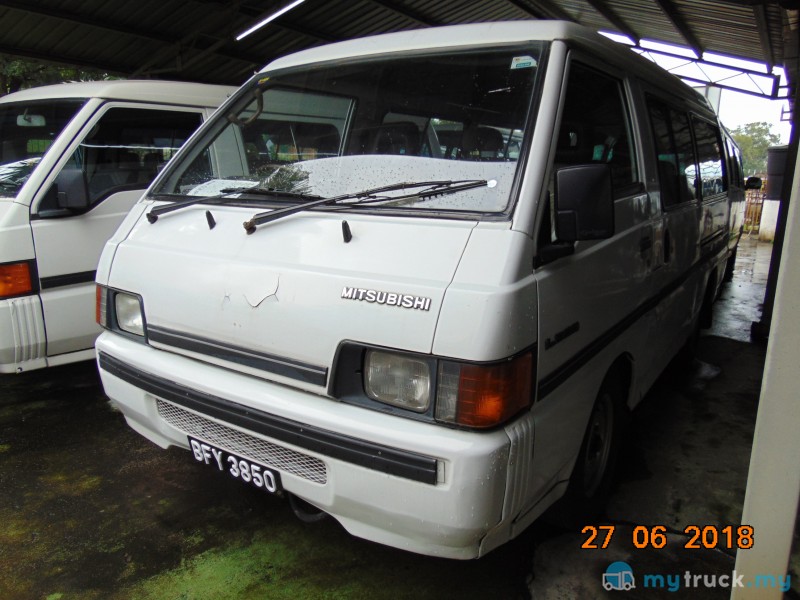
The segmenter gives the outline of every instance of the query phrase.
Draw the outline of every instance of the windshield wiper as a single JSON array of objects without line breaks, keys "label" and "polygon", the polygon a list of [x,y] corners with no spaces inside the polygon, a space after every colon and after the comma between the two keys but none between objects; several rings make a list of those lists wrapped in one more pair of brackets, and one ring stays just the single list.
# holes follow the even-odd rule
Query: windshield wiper
[{"label": "windshield wiper", "polygon": [[312,200],[321,199],[322,197],[316,194],[312,194],[289,190],[282,190],[274,188],[266,188],[255,186],[254,187],[228,188],[221,190],[222,193],[229,194],[233,193],[261,195],[279,197],[286,197],[303,200]]},{"label": "windshield wiper", "polygon": [[[441,181],[406,182],[394,184],[328,198],[322,198],[292,206],[259,213],[243,223],[244,228],[248,234],[252,234],[258,226],[314,207],[336,204],[348,200],[339,206],[352,206],[369,203],[394,203],[412,200],[426,200],[437,196],[450,194],[480,187],[493,187],[497,184],[495,180],[448,180]],[[411,193],[391,196],[383,196],[379,194],[409,189],[413,190],[419,188],[426,188]]]},{"label": "windshield wiper", "polygon": [[294,199],[305,200],[320,199],[321,197],[317,195],[291,191],[284,191],[271,188],[264,188],[256,186],[244,187],[225,188],[221,190],[220,194],[212,196],[200,196],[181,201],[177,201],[172,203],[151,209],[146,215],[147,220],[151,223],[155,223],[160,215],[171,212],[194,205],[204,203],[213,203],[218,200],[222,199],[231,194],[254,194],[278,197],[289,197]]}]

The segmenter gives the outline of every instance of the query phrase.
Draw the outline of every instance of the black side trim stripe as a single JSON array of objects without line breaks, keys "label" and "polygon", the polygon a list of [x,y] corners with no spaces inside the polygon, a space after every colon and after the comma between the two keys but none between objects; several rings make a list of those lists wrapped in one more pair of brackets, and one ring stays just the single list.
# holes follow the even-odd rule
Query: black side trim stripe
[{"label": "black side trim stripe", "polygon": [[48,289],[86,283],[94,282],[96,277],[96,271],[88,271],[86,272],[74,273],[45,277],[41,278],[41,289]]},{"label": "black side trim stripe", "polygon": [[326,386],[328,369],[282,357],[252,351],[221,342],[203,338],[155,326],[148,325],[147,330],[148,341],[154,342],[246,366],[323,387]]},{"label": "black side trim stripe", "polygon": [[690,277],[703,268],[711,259],[710,255],[696,263],[681,276],[660,290],[657,294],[650,298],[596,339],[591,342],[541,380],[538,385],[538,400],[542,400],[566,381],[637,321],[684,284]]},{"label": "black side trim stripe", "polygon": [[98,360],[101,369],[157,397],[197,412],[272,438],[327,456],[384,473],[432,485],[437,482],[437,460],[430,457],[354,438],[246,407],[230,401],[185,387],[163,378],[134,368],[103,352],[99,352]]}]

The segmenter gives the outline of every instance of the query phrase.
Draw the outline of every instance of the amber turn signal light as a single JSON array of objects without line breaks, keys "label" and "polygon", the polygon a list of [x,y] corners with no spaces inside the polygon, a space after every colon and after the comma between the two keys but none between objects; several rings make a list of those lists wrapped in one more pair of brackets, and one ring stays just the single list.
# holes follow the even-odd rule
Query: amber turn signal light
[{"label": "amber turn signal light", "polygon": [[8,298],[30,294],[34,291],[31,274],[30,266],[28,262],[15,263],[0,265],[0,299]]},{"label": "amber turn signal light", "polygon": [[504,423],[531,404],[533,379],[533,353],[529,352],[508,361],[489,365],[465,364],[446,362],[440,368],[436,419],[474,428],[488,428]]}]

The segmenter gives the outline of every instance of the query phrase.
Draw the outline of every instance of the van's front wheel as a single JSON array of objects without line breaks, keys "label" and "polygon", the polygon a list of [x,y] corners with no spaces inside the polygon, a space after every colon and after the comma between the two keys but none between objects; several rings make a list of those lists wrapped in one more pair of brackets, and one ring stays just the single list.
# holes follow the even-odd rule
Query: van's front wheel
[{"label": "van's front wheel", "polygon": [[609,469],[616,431],[615,416],[616,410],[611,393],[607,390],[601,390],[590,417],[579,459],[583,491],[583,495],[587,498],[594,497],[603,484]]},{"label": "van's front wheel", "polygon": [[550,512],[550,517],[556,524],[570,529],[581,528],[599,516],[604,509],[610,491],[618,455],[625,410],[622,390],[618,379],[613,373],[608,376],[601,387],[591,413],[577,460],[567,490],[562,498],[555,504]]}]

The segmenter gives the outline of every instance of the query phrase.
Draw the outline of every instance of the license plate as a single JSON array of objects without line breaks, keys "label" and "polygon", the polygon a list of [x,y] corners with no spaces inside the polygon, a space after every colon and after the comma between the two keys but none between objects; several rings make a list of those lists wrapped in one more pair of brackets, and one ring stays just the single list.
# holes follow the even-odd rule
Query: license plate
[{"label": "license plate", "polygon": [[278,472],[229,452],[215,447],[210,444],[188,437],[191,450],[195,460],[227,474],[243,482],[265,490],[271,493],[282,491],[280,476]]}]

